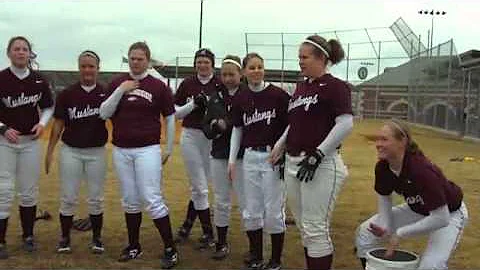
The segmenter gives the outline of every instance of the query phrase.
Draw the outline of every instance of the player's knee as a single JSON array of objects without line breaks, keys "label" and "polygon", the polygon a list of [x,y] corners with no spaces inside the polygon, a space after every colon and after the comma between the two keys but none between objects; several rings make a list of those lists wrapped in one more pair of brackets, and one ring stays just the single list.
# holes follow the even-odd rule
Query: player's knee
[{"label": "player's knee", "polygon": [[19,202],[20,206],[27,207],[31,207],[36,205],[37,203],[37,199],[35,195],[31,194],[23,194],[19,196]]},{"label": "player's knee", "polygon": [[221,202],[217,201],[215,204],[215,208],[217,212],[218,211],[222,213],[229,212],[230,212],[231,208],[231,204],[228,202]]},{"label": "player's knee", "polygon": [[88,208],[89,214],[96,215],[103,213],[104,206],[103,204],[103,200],[89,200],[88,203]]},{"label": "player's knee", "polygon": [[168,208],[163,201],[159,200],[157,201],[151,202],[146,204],[145,209],[152,219],[155,219],[162,218],[168,215]]}]

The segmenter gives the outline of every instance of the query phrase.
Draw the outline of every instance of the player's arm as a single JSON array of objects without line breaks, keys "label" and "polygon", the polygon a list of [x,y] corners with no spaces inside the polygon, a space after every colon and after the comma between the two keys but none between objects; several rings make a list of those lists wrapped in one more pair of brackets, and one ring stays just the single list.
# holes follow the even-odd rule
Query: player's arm
[{"label": "player's arm", "polygon": [[173,151],[174,140],[175,136],[175,116],[176,115],[172,114],[165,117],[166,124],[167,142],[167,146],[166,151],[162,158],[162,163],[165,164]]},{"label": "player's arm", "polygon": [[439,207],[429,212],[429,215],[425,217],[414,223],[401,227],[397,228],[395,234],[399,237],[403,238],[404,237],[408,237],[417,235],[422,234],[427,234],[434,231],[444,227],[449,224],[450,216],[448,205],[444,205]]},{"label": "player's arm", "polygon": [[113,92],[101,105],[99,109],[99,114],[102,119],[106,120],[112,116],[115,112],[120,101],[124,94],[130,91],[135,89],[139,86],[139,82],[137,81],[132,80],[129,80],[122,82]]},{"label": "player's arm", "polygon": [[233,127],[232,133],[230,141],[230,149],[228,167],[228,172],[230,180],[234,180],[235,178],[235,165],[238,153],[239,152],[242,138],[243,129],[240,125],[239,127]]},{"label": "player's arm", "polygon": [[288,125],[285,130],[281,136],[277,141],[274,146],[271,152],[269,159],[270,163],[275,164],[278,162],[278,161],[283,155],[285,151],[286,143],[288,134],[290,127],[290,125]]},{"label": "player's arm", "polygon": [[393,223],[392,200],[392,195],[383,195],[379,194],[377,202],[378,208],[378,218],[375,223],[370,223],[368,229],[370,232],[378,237],[383,237],[391,234],[393,230]]},{"label": "player's arm", "polygon": [[178,119],[182,119],[184,118],[192,112],[195,108],[194,100],[192,99],[182,106],[176,105],[175,106],[175,117]]},{"label": "player's arm", "polygon": [[48,175],[53,157],[53,153],[56,146],[64,129],[64,122],[63,120],[58,118],[54,118],[53,124],[51,129],[49,141],[45,158],[45,171]]}]

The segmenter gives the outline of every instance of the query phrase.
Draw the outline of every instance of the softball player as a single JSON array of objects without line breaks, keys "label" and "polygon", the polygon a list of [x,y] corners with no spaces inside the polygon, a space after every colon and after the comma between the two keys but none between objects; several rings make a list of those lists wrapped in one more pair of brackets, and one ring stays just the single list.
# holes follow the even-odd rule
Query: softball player
[{"label": "softball player", "polygon": [[[378,194],[378,213],[360,225],[357,231],[356,243],[357,255],[365,268],[366,252],[371,249],[381,247],[383,240],[387,240],[388,245],[386,257],[393,255],[393,251],[399,244],[400,239],[412,236],[428,234],[429,240],[425,251],[421,257],[418,269],[448,269],[448,260],[458,244],[468,219],[468,212],[463,200],[463,193],[460,187],[445,178],[440,169],[425,156],[414,141],[407,126],[398,120],[391,120],[384,125],[379,132],[376,143],[378,160],[375,170],[375,190]],[[392,207],[392,195],[393,191],[404,196],[406,203]]]},{"label": "softball player", "polygon": [[33,54],[31,44],[25,37],[18,36],[10,39],[7,48],[7,55],[11,62],[10,67],[0,71],[0,197],[0,258],[5,260],[8,256],[5,244],[5,237],[10,210],[14,198],[16,185],[19,204],[20,217],[23,233],[23,249],[30,252],[36,249],[33,233],[38,193],[38,182],[40,171],[40,144],[38,140],[53,113],[53,102],[50,88],[46,79],[30,68],[30,59]]},{"label": "softball player", "polygon": [[[285,91],[273,85],[264,82],[264,63],[262,57],[255,53],[249,53],[243,60],[244,75],[246,76],[248,87],[235,96],[232,110],[233,128],[231,140],[228,170],[230,178],[236,181],[236,161],[240,146],[245,148],[243,163],[243,174],[245,198],[245,208],[243,212],[243,218],[249,240],[250,249],[252,257],[247,264],[247,269],[281,269],[281,256],[283,248],[285,226],[284,207],[284,182],[280,179],[279,166],[274,166],[267,161],[273,145],[280,136],[287,125],[287,111],[289,96]],[[263,265],[263,226],[271,236],[272,250],[271,258],[268,264]]]},{"label": "softball player", "polygon": [[312,35],[302,42],[299,51],[299,64],[303,74],[308,79],[298,84],[288,106],[288,120],[289,126],[275,146],[272,156],[272,163],[276,161],[286,147],[285,179],[287,184],[287,201],[301,233],[305,253],[307,269],[330,269],[332,263],[334,248],[329,234],[331,216],[334,208],[337,195],[348,173],[338,150],[342,142],[351,132],[353,125],[350,90],[347,84],[327,73],[327,64],[336,64],[344,58],[344,52],[337,40],[328,41],[317,35]]},{"label": "softball player", "polygon": [[[162,165],[166,162],[172,151],[175,128],[174,109],[172,92],[164,83],[148,74],[147,70],[150,59],[150,50],[145,42],[136,42],[130,46],[128,53],[129,60],[130,74],[120,76],[112,81],[109,90],[111,94],[107,100],[100,105],[100,116],[104,119],[111,117],[113,126],[113,160],[121,186],[122,200],[128,233],[129,244],[121,253],[119,261],[126,261],[137,258],[143,253],[139,241],[139,233],[142,217],[142,205],[151,217],[163,240],[165,249],[161,264],[162,268],[172,268],[178,263],[178,255],[173,240],[168,210],[161,192],[162,172]],[[163,157],[160,146],[161,116],[165,118],[167,125],[167,148]]]},{"label": "softball player", "polygon": [[236,192],[239,208],[241,213],[244,208],[244,197],[241,165],[243,156],[243,148],[237,156],[239,165],[236,172],[237,178],[233,183],[229,181],[227,172],[229,151],[229,145],[232,129],[231,109],[234,96],[238,93],[240,84],[241,74],[241,69],[240,58],[236,56],[227,55],[222,62],[221,74],[222,86],[221,91],[213,94],[208,102],[206,114],[204,121],[203,130],[206,137],[212,140],[210,167],[215,196],[214,221],[217,231],[217,239],[215,251],[212,258],[218,260],[224,259],[229,254],[229,246],[227,243],[227,234],[230,218],[232,189]]},{"label": "softball player", "polygon": [[103,221],[103,198],[106,169],[105,150],[104,146],[108,137],[108,132],[105,126],[105,121],[99,117],[99,107],[106,98],[106,91],[101,85],[97,84],[97,78],[100,59],[94,51],[84,51],[79,55],[78,60],[80,75],[80,81],[63,90],[57,97],[54,114],[54,121],[49,141],[45,162],[46,173],[49,174],[53,153],[56,145],[61,135],[63,144],[61,148],[59,159],[59,173],[61,180],[60,215],[59,215],[62,233],[62,237],[57,246],[57,253],[71,253],[70,235],[75,209],[78,204],[78,195],[80,188],[80,181],[85,175],[88,186],[88,209],[93,233],[90,248],[93,253],[104,253],[104,248],[101,238],[101,232]]},{"label": "softball player", "polygon": [[182,124],[183,128],[181,135],[181,149],[191,187],[191,200],[187,212],[186,218],[182,226],[178,229],[176,241],[180,243],[186,241],[189,235],[197,214],[200,220],[202,226],[203,234],[199,240],[199,244],[198,248],[202,250],[214,244],[213,231],[210,219],[210,214],[208,196],[208,186],[210,159],[209,152],[211,148],[211,141],[202,133],[202,126],[208,96],[218,91],[220,83],[214,73],[214,64],[215,56],[209,49],[200,49],[195,54],[195,58],[194,63],[196,71],[196,75],[186,79],[181,83],[175,94],[175,101],[176,117],[183,120]]}]

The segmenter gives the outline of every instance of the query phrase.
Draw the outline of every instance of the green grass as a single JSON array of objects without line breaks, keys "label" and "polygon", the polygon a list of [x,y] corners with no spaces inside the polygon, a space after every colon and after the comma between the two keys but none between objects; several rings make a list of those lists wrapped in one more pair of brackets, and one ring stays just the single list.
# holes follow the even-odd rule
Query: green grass
[{"label": "green grass", "polygon": [[[7,261],[0,261],[0,268],[118,268],[141,269],[159,268],[159,257],[163,247],[157,231],[148,216],[144,215],[141,233],[141,241],[144,251],[142,259],[122,264],[116,261],[120,251],[127,241],[126,231],[120,202],[119,189],[110,158],[105,192],[105,220],[103,236],[106,247],[106,253],[99,256],[88,253],[87,245],[90,239],[90,232],[84,233],[73,231],[72,242],[73,253],[68,255],[56,255],[55,248],[60,232],[58,219],[59,195],[59,181],[55,173],[48,176],[42,173],[40,184],[40,199],[39,208],[49,211],[54,217],[51,221],[39,221],[36,226],[36,235],[40,250],[33,254],[25,254],[20,248],[20,237],[21,233],[16,206],[12,210],[7,239],[9,251],[11,256]],[[370,138],[380,126],[381,122],[365,121],[357,122],[353,133],[345,143],[342,152],[350,174],[339,197],[332,222],[332,235],[336,250],[334,265],[336,269],[360,267],[353,253],[354,232],[357,226],[376,211],[376,197],[373,187],[373,170],[376,159],[374,145]],[[465,194],[465,201],[470,212],[470,220],[460,244],[450,261],[450,269],[480,269],[480,259],[476,256],[480,255],[480,219],[478,214],[480,189],[480,162],[450,162],[448,159],[459,156],[470,156],[480,159],[480,145],[462,141],[425,130],[414,128],[413,133],[423,151],[437,164],[442,168],[447,177],[462,187]],[[209,254],[193,251],[193,243],[200,235],[200,229],[197,221],[191,242],[180,247],[180,263],[177,268],[239,269],[242,265],[242,255],[248,248],[246,237],[241,230],[238,210],[234,208],[229,238],[232,246],[231,256],[226,261],[218,262],[209,259]],[[163,186],[167,203],[171,211],[171,216],[174,229],[182,222],[189,197],[189,187],[178,146],[165,169]],[[304,268],[303,250],[297,229],[293,226],[288,228],[283,259],[284,268]],[[402,240],[401,247],[421,254],[426,242],[426,237]],[[83,185],[78,216],[83,217],[87,215]],[[265,254],[265,258],[269,259],[269,254]],[[403,201],[397,197],[398,202]]]}]

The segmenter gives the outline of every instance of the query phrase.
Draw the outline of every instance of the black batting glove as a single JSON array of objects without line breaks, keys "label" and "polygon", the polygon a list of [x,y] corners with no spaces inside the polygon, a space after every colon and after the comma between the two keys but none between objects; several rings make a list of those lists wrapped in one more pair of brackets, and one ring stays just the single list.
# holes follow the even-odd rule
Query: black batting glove
[{"label": "black batting glove", "polygon": [[197,107],[201,109],[205,109],[207,106],[207,99],[206,95],[202,92],[203,93],[200,93],[196,96],[194,98],[194,103]]},{"label": "black batting glove", "polygon": [[309,154],[297,165],[301,167],[299,169],[297,172],[296,177],[300,180],[298,181],[303,181],[306,183],[312,180],[314,176],[316,170],[322,160],[325,156],[322,152],[321,150],[317,149],[316,151]]}]

